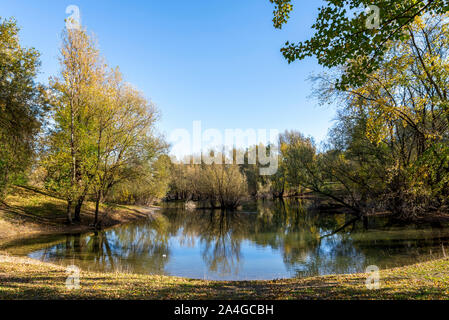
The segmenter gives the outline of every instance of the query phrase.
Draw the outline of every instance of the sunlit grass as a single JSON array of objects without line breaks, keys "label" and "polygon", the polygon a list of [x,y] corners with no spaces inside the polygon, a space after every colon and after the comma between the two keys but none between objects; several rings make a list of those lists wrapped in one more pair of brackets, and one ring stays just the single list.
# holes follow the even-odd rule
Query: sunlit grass
[{"label": "sunlit grass", "polygon": [[[48,191],[26,186],[13,186],[0,209],[0,238],[20,236],[43,233],[56,233],[76,231],[86,231],[90,229],[94,221],[95,207],[95,203],[89,201],[85,201],[81,212],[81,224],[67,225],[66,206],[66,201],[53,194],[49,193]],[[152,210],[149,208],[129,205],[101,204],[99,216],[103,227],[110,227],[122,223],[146,217]]]},{"label": "sunlit grass", "polygon": [[368,274],[336,275],[298,279],[266,281],[246,281],[238,282],[194,280],[176,277],[139,275],[118,273],[105,273],[81,272],[80,289],[68,290],[65,285],[67,274],[64,268],[30,259],[0,255],[0,299],[449,299],[449,258],[398,268],[381,271],[381,289],[373,290],[367,289],[365,283]]}]

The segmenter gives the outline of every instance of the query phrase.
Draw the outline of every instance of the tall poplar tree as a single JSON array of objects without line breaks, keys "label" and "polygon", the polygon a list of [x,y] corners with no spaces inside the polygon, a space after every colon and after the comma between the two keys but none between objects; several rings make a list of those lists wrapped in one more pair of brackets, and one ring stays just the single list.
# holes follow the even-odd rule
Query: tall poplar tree
[{"label": "tall poplar tree", "polygon": [[67,202],[67,221],[72,223],[72,206],[76,207],[74,221],[80,221],[80,213],[82,204],[88,192],[90,183],[94,176],[95,164],[95,142],[93,136],[96,124],[95,116],[99,103],[102,103],[101,94],[102,83],[105,77],[106,67],[100,56],[94,40],[82,29],[72,29],[64,31],[60,57],[61,71],[59,76],[51,79],[51,87],[53,91],[53,98],[54,128],[49,138],[49,150],[46,162],[49,173],[48,186],[66,198]]}]

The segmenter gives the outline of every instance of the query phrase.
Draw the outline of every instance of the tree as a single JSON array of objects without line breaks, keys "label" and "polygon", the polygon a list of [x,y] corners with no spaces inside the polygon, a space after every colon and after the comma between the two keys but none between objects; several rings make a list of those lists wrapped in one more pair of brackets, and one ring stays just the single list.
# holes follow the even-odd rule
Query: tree
[{"label": "tree", "polygon": [[210,205],[214,208],[218,207],[225,209],[235,209],[240,205],[242,200],[247,193],[247,182],[245,176],[241,173],[238,165],[234,164],[214,164],[209,165],[203,164],[200,173],[200,192],[204,195],[206,195]]},{"label": "tree", "polygon": [[[295,43],[287,42],[285,46],[281,51],[286,59],[290,62],[312,56],[316,57],[321,65],[328,67],[345,66],[347,72],[342,77],[337,84],[341,89],[348,85],[359,86],[366,80],[365,76],[379,67],[387,50],[389,42],[402,41],[407,37],[407,28],[413,23],[415,18],[427,14],[441,14],[449,11],[449,0],[379,0],[374,3],[369,0],[326,0],[326,4],[319,8],[318,16],[313,27],[315,34],[309,39],[303,42]],[[292,0],[270,0],[275,6],[273,22],[276,28],[281,28],[288,20],[293,9]],[[367,28],[367,21],[372,18],[373,11],[362,11],[374,4],[379,8],[380,20],[379,28]]]},{"label": "tree", "polygon": [[116,203],[148,205],[152,204],[156,200],[161,199],[167,195],[170,183],[172,179],[171,175],[171,160],[165,153],[165,149],[157,152],[153,159],[145,161],[140,164],[129,169],[132,174],[128,175],[125,180],[119,182],[111,189],[110,194],[106,199],[106,201]]},{"label": "tree", "polygon": [[[287,131],[279,136],[280,153],[281,161],[280,170],[278,170],[278,175],[281,180],[278,182],[282,182],[282,194],[298,194],[303,187],[304,187],[302,179],[303,179],[301,171],[304,168],[300,161],[305,160],[300,158],[303,154],[297,152],[301,150],[310,150],[314,155],[316,152],[313,139],[304,137],[300,132],[294,131]],[[277,179],[277,176],[273,177]]]},{"label": "tree", "polygon": [[35,139],[39,131],[46,108],[44,90],[42,86],[37,84],[35,80],[40,64],[39,59],[39,54],[34,48],[27,49],[20,46],[19,31],[15,19],[5,20],[0,20],[0,200],[7,186],[17,174],[23,173],[30,166],[34,151]]},{"label": "tree", "polygon": [[[224,153],[216,153],[217,157],[222,157],[222,164],[207,164],[203,162],[199,164],[172,164],[171,174],[172,180],[170,184],[169,196],[173,197],[177,200],[193,200],[206,202],[208,207],[214,208],[231,209],[235,209],[240,205],[242,200],[248,195],[248,181],[246,176],[247,172],[241,165],[233,164],[226,164]],[[211,150],[211,156],[215,152]]]},{"label": "tree", "polygon": [[49,173],[47,186],[60,194],[67,199],[67,221],[72,224],[72,207],[75,203],[75,221],[80,221],[80,213],[82,204],[95,174],[96,165],[95,142],[96,121],[95,115],[100,109],[105,100],[102,90],[107,68],[100,57],[94,41],[87,34],[85,30],[70,29],[64,32],[60,59],[61,69],[60,76],[51,79],[50,84],[53,93],[52,106],[52,111],[54,123],[48,138],[48,149],[44,162]]},{"label": "tree", "polygon": [[335,101],[339,98],[344,107],[340,111],[338,124],[331,133],[332,138],[327,152],[321,155],[322,172],[326,172],[327,180],[337,182],[345,203],[365,214],[371,210],[389,211],[401,218],[412,219],[432,212],[445,210],[448,206],[449,184],[448,137],[449,119],[447,94],[449,89],[448,57],[449,49],[449,24],[446,16],[429,16],[425,19],[416,18],[414,23],[407,27],[408,40],[404,41],[399,40],[388,44],[389,49],[384,60],[376,71],[368,74],[365,83],[360,86],[349,87],[344,92],[334,86],[331,79],[324,79],[319,94]]},{"label": "tree", "polygon": [[100,56],[93,39],[82,29],[65,30],[61,52],[61,75],[52,79],[51,84],[53,95],[53,127],[47,138],[47,147],[44,163],[48,173],[47,187],[56,191],[67,199],[67,220],[72,223],[71,208],[75,204],[75,221],[80,221],[81,208],[86,197],[93,197],[96,203],[95,216],[95,226],[98,222],[99,206],[113,188],[120,183],[136,183],[151,180],[156,166],[162,171],[162,162],[156,161],[166,148],[162,140],[155,137],[154,124],[157,119],[157,111],[154,105],[146,100],[141,93],[125,82],[118,69],[110,69]]},{"label": "tree", "polygon": [[150,170],[150,162],[154,160],[161,146],[154,135],[154,124],[157,119],[157,111],[154,105],[146,100],[141,93],[130,86],[122,82],[120,73],[116,72],[105,92],[109,92],[107,101],[97,113],[95,117],[97,123],[95,136],[96,142],[95,179],[92,185],[95,196],[96,205],[95,214],[95,225],[98,221],[98,215],[99,205],[109,192],[116,184],[125,180],[132,181],[134,176],[135,180],[146,176],[141,170]]}]

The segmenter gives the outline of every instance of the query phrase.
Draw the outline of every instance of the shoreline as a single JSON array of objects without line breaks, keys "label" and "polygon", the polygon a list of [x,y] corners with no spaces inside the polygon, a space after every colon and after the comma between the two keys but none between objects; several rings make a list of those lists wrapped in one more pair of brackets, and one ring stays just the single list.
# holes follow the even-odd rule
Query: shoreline
[{"label": "shoreline", "polygon": [[119,221],[105,225],[100,229],[96,229],[91,226],[84,224],[77,224],[62,226],[35,226],[37,227],[32,226],[32,231],[21,232],[12,227],[13,235],[5,236],[0,236],[0,244],[4,244],[12,241],[19,240],[24,240],[30,238],[44,236],[53,236],[68,234],[86,233],[96,231],[102,231],[106,230],[140,220],[146,219],[150,217],[155,214],[161,208],[155,207],[144,208],[146,212],[139,212],[133,217],[127,217],[120,221]]},{"label": "shoreline", "polygon": [[[96,230],[92,226],[94,215],[94,203],[86,201],[81,214],[82,223],[77,223],[70,225],[66,224],[65,209],[65,201],[43,191],[23,186],[14,186],[15,192],[10,194],[6,199],[4,203],[0,204],[0,243],[3,243],[30,237],[76,233],[82,233]],[[100,217],[102,219],[102,230],[150,217],[157,212],[160,208],[156,206],[116,205],[106,205],[100,206]]]},{"label": "shoreline", "polygon": [[[81,290],[68,290],[65,285],[67,274],[65,266],[48,263],[0,251],[0,299],[165,299],[283,299],[442,299],[449,299],[449,258],[438,259],[397,268],[380,270],[381,286],[380,290],[368,290],[365,285],[368,274],[363,273],[317,276],[313,277],[269,280],[222,281],[190,279],[172,276],[93,272],[81,270]],[[16,187],[17,193],[8,197],[8,207],[0,206],[0,244],[40,236],[88,232],[94,230],[89,225],[93,213],[91,203],[87,203],[82,213],[83,225],[65,225],[63,216],[64,201],[38,190],[30,190],[25,187]],[[108,215],[103,230],[153,216],[160,207],[114,206],[113,211],[105,205],[101,210]],[[5,230],[11,235],[5,237]]]},{"label": "shoreline", "polygon": [[0,236],[0,245],[11,241],[20,240],[25,240],[25,239],[43,236],[55,236],[69,234],[86,233],[96,231],[103,231],[123,225],[134,222],[149,218],[158,212],[157,211],[161,209],[157,207],[142,207],[142,209],[144,209],[148,212],[141,212],[137,213],[135,217],[128,217],[120,221],[111,224],[105,225],[100,229],[96,229],[91,226],[83,224],[76,224],[63,226],[51,227],[39,226],[34,230],[23,233],[13,235],[9,236]]}]

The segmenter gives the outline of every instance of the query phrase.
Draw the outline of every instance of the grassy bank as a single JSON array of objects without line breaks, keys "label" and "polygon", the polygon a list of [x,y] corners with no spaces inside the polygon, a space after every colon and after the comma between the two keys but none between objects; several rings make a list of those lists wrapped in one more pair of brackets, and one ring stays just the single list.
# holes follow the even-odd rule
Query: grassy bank
[{"label": "grassy bank", "polygon": [[193,280],[176,277],[97,273],[81,271],[80,280],[81,289],[69,290],[64,286],[67,276],[65,268],[31,259],[0,255],[0,299],[449,299],[449,258],[398,268],[381,271],[381,287],[377,290],[368,290],[365,285],[367,274],[336,275],[299,279],[268,281],[255,281],[233,282]]},{"label": "grassy bank", "polygon": [[[81,212],[81,223],[72,225],[66,225],[66,202],[63,200],[43,190],[30,187],[26,187],[14,186],[3,203],[0,203],[0,240],[39,234],[44,234],[70,232],[80,232],[89,230],[94,220],[95,203],[86,201]],[[101,205],[99,216],[103,227],[109,227],[135,220],[145,218],[154,211],[154,208],[140,207],[136,206],[108,205]]]}]

